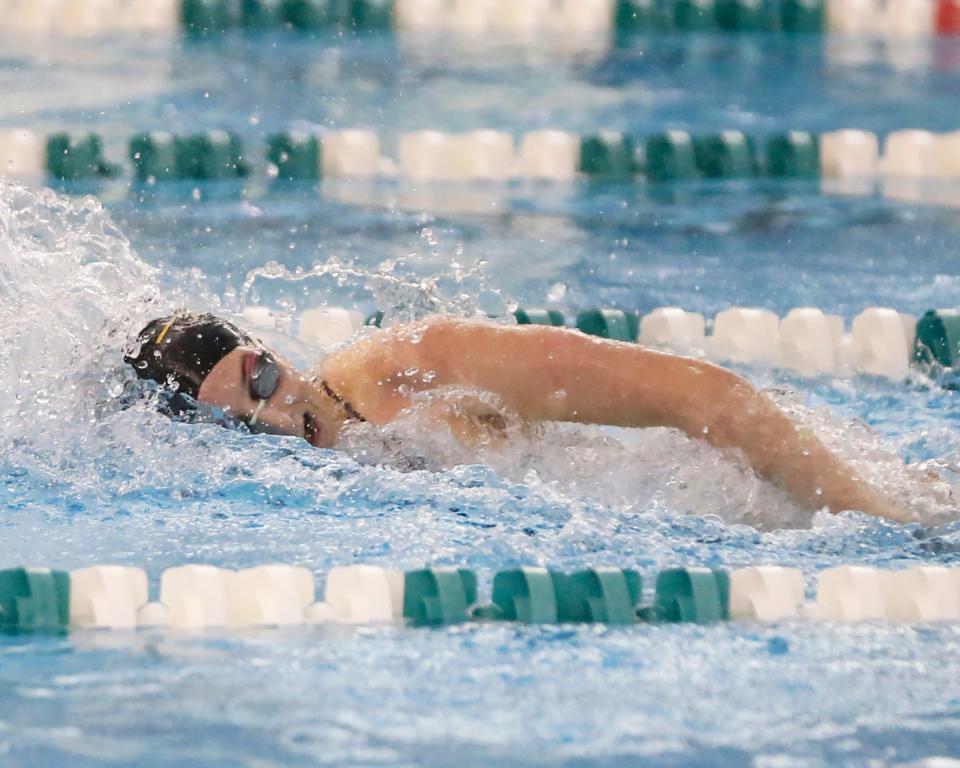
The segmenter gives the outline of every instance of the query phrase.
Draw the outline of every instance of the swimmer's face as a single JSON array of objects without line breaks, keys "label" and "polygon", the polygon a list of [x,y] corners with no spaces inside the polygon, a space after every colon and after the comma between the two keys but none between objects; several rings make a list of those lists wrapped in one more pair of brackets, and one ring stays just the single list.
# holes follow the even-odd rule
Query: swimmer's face
[{"label": "swimmer's face", "polygon": [[220,409],[228,416],[250,423],[256,413],[256,431],[302,437],[316,447],[330,447],[335,441],[338,429],[338,421],[322,391],[318,387],[290,365],[274,356],[279,370],[279,377],[276,388],[259,409],[260,400],[250,386],[258,360],[264,350],[250,347],[238,347],[222,358],[203,381],[198,393],[198,401]]}]

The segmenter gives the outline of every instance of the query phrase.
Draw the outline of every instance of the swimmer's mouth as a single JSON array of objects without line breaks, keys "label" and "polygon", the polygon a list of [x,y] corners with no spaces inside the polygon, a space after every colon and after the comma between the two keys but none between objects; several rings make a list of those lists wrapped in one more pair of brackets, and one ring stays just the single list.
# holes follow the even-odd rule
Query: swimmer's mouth
[{"label": "swimmer's mouth", "polygon": [[321,430],[315,416],[311,413],[305,412],[303,417],[304,437],[309,443],[315,447],[321,447]]}]

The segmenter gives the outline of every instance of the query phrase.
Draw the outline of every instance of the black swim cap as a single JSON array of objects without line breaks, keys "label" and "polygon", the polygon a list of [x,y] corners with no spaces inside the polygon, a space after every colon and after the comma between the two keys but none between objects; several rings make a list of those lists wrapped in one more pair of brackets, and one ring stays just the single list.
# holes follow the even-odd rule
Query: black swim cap
[{"label": "black swim cap", "polygon": [[209,373],[228,353],[241,346],[261,347],[262,345],[231,323],[213,315],[183,312],[151,321],[138,335],[139,351],[134,355],[125,355],[124,360],[133,367],[140,378],[154,381],[161,385],[175,384],[177,393],[187,395],[196,400],[201,385]]}]

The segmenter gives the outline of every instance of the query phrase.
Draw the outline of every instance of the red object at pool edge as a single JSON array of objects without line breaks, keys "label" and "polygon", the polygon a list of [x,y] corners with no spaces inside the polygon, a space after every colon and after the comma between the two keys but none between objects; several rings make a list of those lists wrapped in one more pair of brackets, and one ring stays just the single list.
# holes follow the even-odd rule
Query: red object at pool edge
[{"label": "red object at pool edge", "polygon": [[938,34],[943,35],[960,35],[960,0],[939,0],[938,5],[936,23],[936,29]]}]

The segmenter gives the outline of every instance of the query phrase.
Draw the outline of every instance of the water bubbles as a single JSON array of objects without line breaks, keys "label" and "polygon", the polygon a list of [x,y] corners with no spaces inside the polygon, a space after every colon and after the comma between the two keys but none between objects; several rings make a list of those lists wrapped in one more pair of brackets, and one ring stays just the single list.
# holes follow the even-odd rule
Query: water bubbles
[{"label": "water bubbles", "polygon": [[423,226],[420,231],[420,236],[426,243],[432,247],[437,247],[440,241],[431,227]]},{"label": "water bubbles", "polygon": [[564,283],[556,282],[550,286],[545,299],[550,303],[559,304],[563,302],[567,295],[567,287]]},{"label": "water bubbles", "polygon": [[271,262],[248,273],[234,303],[236,312],[254,301],[257,283],[264,280],[303,284],[303,293],[307,293],[307,286],[322,285],[323,280],[334,280],[338,286],[350,285],[367,290],[382,315],[381,327],[419,320],[432,315],[441,314],[464,317],[474,317],[481,314],[499,316],[505,315],[506,302],[500,293],[487,285],[483,260],[468,268],[457,262],[449,263],[442,269],[426,276],[417,275],[411,262],[418,262],[418,257],[414,254],[400,259],[386,259],[372,270],[341,261],[335,256],[306,268],[299,266],[292,270]]}]

